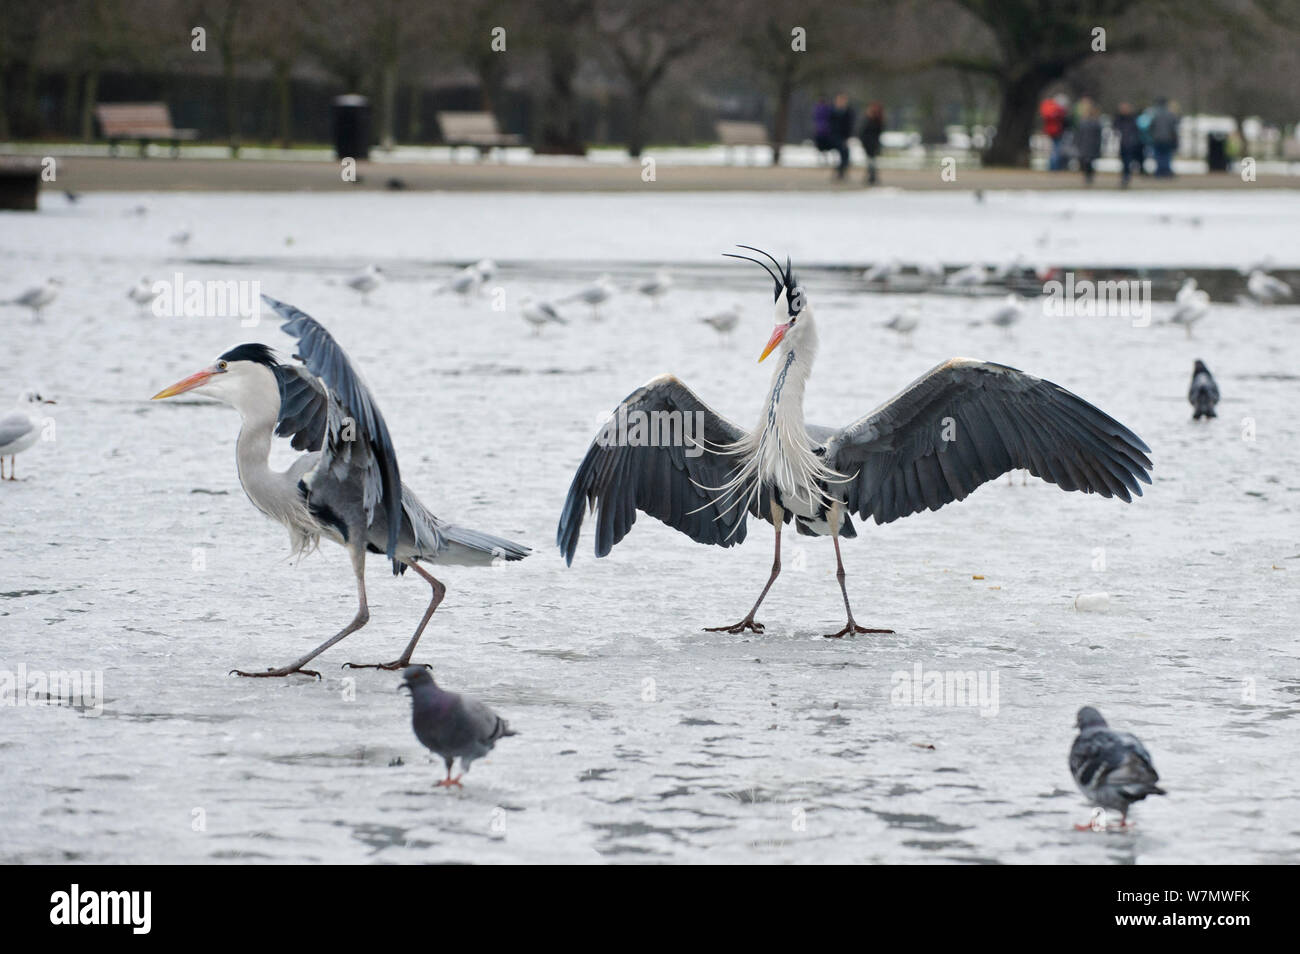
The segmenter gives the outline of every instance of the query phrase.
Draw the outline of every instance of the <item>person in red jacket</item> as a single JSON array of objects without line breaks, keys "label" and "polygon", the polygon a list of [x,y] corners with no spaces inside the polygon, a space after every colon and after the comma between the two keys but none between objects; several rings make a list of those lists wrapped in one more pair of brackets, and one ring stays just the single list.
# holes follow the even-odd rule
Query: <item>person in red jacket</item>
[{"label": "person in red jacket", "polygon": [[1067,126],[1068,118],[1068,99],[1062,93],[1056,96],[1044,99],[1040,105],[1040,113],[1044,133],[1052,140],[1052,148],[1048,166],[1051,171],[1059,171],[1064,165],[1061,149],[1061,142]]}]

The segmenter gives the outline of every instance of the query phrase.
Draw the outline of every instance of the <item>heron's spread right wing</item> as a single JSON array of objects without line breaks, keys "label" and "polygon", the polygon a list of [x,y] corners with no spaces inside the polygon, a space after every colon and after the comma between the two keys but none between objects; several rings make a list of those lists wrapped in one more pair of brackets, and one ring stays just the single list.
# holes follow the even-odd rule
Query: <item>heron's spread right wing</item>
[{"label": "heron's spread right wing", "polygon": [[[397,458],[387,426],[370,392],[340,346],[322,325],[299,309],[264,295],[263,299],[284,319],[282,330],[298,340],[297,356],[317,382],[299,374],[299,382],[280,375],[283,419],[285,412],[283,403],[286,393],[295,392],[303,402],[301,410],[294,411],[294,424],[281,424],[292,431],[302,417],[306,422],[295,434],[295,445],[310,448],[315,433],[320,435],[322,454],[315,473],[328,473],[341,484],[354,474],[360,475],[364,508],[369,521],[373,521],[375,508],[382,505],[388,523],[386,555],[393,560],[402,523],[402,492]],[[327,397],[324,431],[312,432],[312,423],[320,411],[319,398],[301,389],[318,384]]]},{"label": "heron's spread right wing", "polygon": [[675,377],[663,374],[637,389],[623,401],[591,445],[572,482],[557,529],[556,543],[568,563],[573,562],[586,506],[597,513],[595,553],[602,558],[627,534],[640,510],[689,536],[697,542],[728,547],[744,540],[746,509],[720,499],[719,489],[739,462],[731,447],[745,435],[744,430],[717,414]]},{"label": "heron's spread right wing", "polygon": [[11,443],[28,434],[35,427],[28,415],[21,411],[15,410],[0,418],[0,447]]}]

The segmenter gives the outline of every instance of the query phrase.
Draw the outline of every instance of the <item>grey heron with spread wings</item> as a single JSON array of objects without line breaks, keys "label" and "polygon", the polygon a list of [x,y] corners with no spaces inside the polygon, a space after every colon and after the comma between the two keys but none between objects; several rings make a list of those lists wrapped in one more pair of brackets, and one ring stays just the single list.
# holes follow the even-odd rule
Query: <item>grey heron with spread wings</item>
[{"label": "grey heron with spread wings", "polygon": [[[215,363],[154,395],[155,400],[197,390],[235,408],[243,419],[236,447],[239,478],[248,498],[260,511],[286,526],[295,555],[315,550],[322,536],[348,549],[357,584],[360,609],[346,627],[304,656],[281,668],[255,672],[233,671],[240,676],[275,677],[298,673],[320,676],[303,666],[369,621],[364,572],[367,552],[383,554],[392,564],[395,576],[411,568],[432,586],[432,599],[402,655],[390,663],[346,665],[395,671],[406,667],[433,613],[445,595],[445,586],[422,567],[421,562],[479,566],[522,559],[530,549],[505,539],[451,524],[434,516],[401,480],[397,458],[386,423],[372,396],[341,347],[317,321],[291,305],[262,296],[283,320],[282,330],[296,339],[299,364],[282,363],[265,344],[244,344],[225,352]],[[285,472],[271,469],[269,459],[273,436],[290,438],[292,447],[303,452]]]},{"label": "grey heron with spread wings", "polygon": [[[867,632],[892,632],[856,625],[847,594],[839,538],[857,536],[851,517],[884,523],[963,499],[978,486],[1014,469],[1024,469],[1064,489],[1130,500],[1150,478],[1149,447],[1128,428],[1064,388],[1008,366],[958,357],[936,366],[871,413],[840,429],[804,423],[803,399],[818,347],[812,305],[790,268],[761,251],[776,269],[758,259],[727,253],[763,266],[775,283],[776,326],[759,360],[779,349],[779,359],[756,426],[748,431],[720,415],[673,375],[661,375],[629,394],[591,445],[572,482],[557,528],[557,546],[571,565],[587,508],[596,513],[595,554],[603,558],[629,532],[640,510],[703,544],[730,547],[745,540],[747,517],[768,521],[775,528],[775,554],[769,579],[749,613],[737,623],[713,631],[763,633],[755,615],[780,571],[781,528],[793,520],[798,534],[832,537],[848,622],[832,638]],[[700,422],[693,430],[672,421]]]}]

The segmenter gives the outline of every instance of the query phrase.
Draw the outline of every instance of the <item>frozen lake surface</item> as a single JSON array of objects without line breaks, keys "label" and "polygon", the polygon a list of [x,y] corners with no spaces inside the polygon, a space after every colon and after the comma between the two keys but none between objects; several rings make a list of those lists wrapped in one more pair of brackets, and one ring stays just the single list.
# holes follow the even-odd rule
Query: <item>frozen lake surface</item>
[{"label": "frozen lake surface", "polygon": [[[39,704],[0,708],[1,862],[750,862],[1251,863],[1300,861],[1300,666],[1296,629],[1300,616],[1300,308],[1217,304],[1195,334],[1120,318],[1028,318],[1011,338],[984,324],[988,300],[925,295],[911,347],[879,327],[904,301],[807,280],[823,346],[806,398],[810,421],[847,424],[944,358],[959,354],[1001,361],[1059,382],[1128,424],[1153,447],[1154,485],[1131,505],[1003,478],[944,510],[867,528],[844,551],[857,620],[898,633],[825,641],[844,622],[830,541],[786,535],[785,569],[760,614],[768,632],[747,638],[700,631],[742,617],[768,575],[771,529],[755,523],[737,550],[703,548],[645,516],[608,559],[593,559],[589,527],[572,569],[551,544],[567,485],[602,417],[638,383],[672,370],[722,413],[747,424],[757,417],[771,369],[754,361],[771,329],[769,281],[750,264],[719,265],[718,253],[741,241],[828,266],[919,254],[955,263],[1035,254],[1034,236],[1049,229],[1048,252],[1095,264],[1240,266],[1266,256],[1295,265],[1295,195],[1226,194],[960,196],[88,195],[75,207],[49,196],[41,216],[0,215],[4,299],[55,274],[65,286],[40,325],[16,308],[0,308],[0,404],[27,385],[55,395],[54,437],[18,457],[19,481],[0,485],[0,671],[103,671],[102,713]],[[433,569],[450,588],[417,653],[445,686],[479,695],[520,730],[466,776],[464,791],[434,790],[442,769],[415,740],[397,674],[339,667],[397,655],[427,602],[427,586],[369,563],[370,625],[316,660],[325,679],[239,680],[226,671],[283,664],[337,630],[356,610],[350,568],[334,545],[292,566],[284,532],[248,504],[234,470],[235,412],[200,400],[150,403],[149,396],[244,340],[291,347],[271,322],[243,329],[236,318],[154,318],[124,298],[134,281],[180,273],[187,279],[247,279],[323,321],[367,376],[394,437],[405,480],[438,515],[533,545],[532,558],[500,569]],[[1170,795],[1136,805],[1130,833],[1075,833],[1089,813],[1065,766],[1076,709],[1087,703],[1145,740]],[[606,264],[622,280],[667,262],[689,265],[659,311],[633,293],[615,299],[599,321],[570,305],[571,324],[532,337],[516,312],[520,296],[559,297]],[[915,670],[997,676],[997,708],[895,704],[890,690]],[[497,257],[506,309],[431,295],[448,262]],[[1218,420],[1193,425],[1185,395],[1194,359],[1207,361],[1224,392]],[[388,263],[394,278],[364,306],[340,280],[372,259]],[[736,302],[744,317],[729,343],[693,319]],[[1110,593],[1110,613],[1077,613],[1075,596]],[[183,227],[194,233],[184,251],[167,240]]]}]

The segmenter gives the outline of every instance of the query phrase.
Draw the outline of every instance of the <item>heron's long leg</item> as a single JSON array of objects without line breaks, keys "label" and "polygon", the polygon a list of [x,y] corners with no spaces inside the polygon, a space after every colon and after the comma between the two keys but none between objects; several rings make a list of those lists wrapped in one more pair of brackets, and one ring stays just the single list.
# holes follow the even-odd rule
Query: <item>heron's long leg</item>
[{"label": "heron's long leg", "polygon": [[446,586],[413,561],[406,564],[428,581],[433,589],[431,601],[413,636],[402,654],[398,659],[388,663],[370,664],[345,663],[344,668],[376,668],[386,670],[396,670],[404,668],[410,664],[410,659],[433,613],[440,604],[446,593]]},{"label": "heron's long leg", "polygon": [[351,622],[335,635],[307,654],[280,669],[272,669],[262,672],[251,672],[232,670],[232,674],[247,677],[281,677],[297,673],[321,677],[318,672],[301,668],[317,656],[366,624],[369,619],[369,614],[364,581],[365,551],[363,546],[358,548],[351,548],[350,553],[358,587],[359,607],[357,613]]},{"label": "heron's long leg", "polygon": [[724,632],[739,634],[747,629],[755,633],[762,633],[765,626],[755,620],[755,615],[771,587],[780,573],[781,536],[784,514],[783,508],[773,500],[771,504],[772,519],[775,530],[775,547],[773,564],[769,578],[752,609],[744,619],[734,625],[706,628],[705,631]]},{"label": "heron's long leg", "polygon": [[846,635],[852,635],[865,633],[890,634],[894,630],[865,628],[856,624],[850,606],[845,581],[846,577],[841,556],[838,531],[840,512],[837,504],[832,510],[830,518],[833,540],[837,562],[837,579],[841,588],[847,615],[846,627],[835,633],[823,635],[827,638],[841,638]]}]

